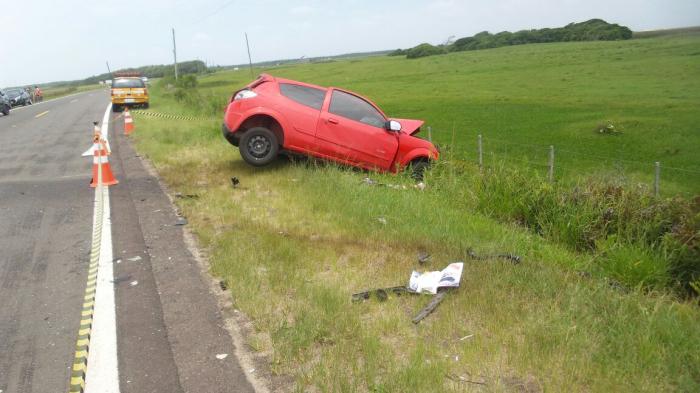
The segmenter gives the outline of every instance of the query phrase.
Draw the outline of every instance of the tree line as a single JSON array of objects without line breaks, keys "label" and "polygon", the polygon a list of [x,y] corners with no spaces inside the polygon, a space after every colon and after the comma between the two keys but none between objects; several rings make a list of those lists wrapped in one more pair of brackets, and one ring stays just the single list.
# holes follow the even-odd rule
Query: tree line
[{"label": "tree line", "polygon": [[623,40],[632,38],[632,31],[627,27],[616,24],[611,24],[601,19],[592,19],[581,23],[571,23],[563,27],[526,30],[511,32],[505,31],[495,34],[484,31],[473,36],[460,38],[451,43],[436,46],[428,43],[423,43],[415,47],[406,50],[398,49],[390,53],[389,56],[405,56],[410,59],[454,52],[485,49],[507,46],[534,43],[565,42],[576,41],[600,41]]},{"label": "tree line", "polygon": [[[121,69],[114,72],[139,72],[142,76],[150,78],[157,78],[174,75],[174,68],[172,64],[166,65],[151,65],[134,68]],[[192,61],[178,62],[178,73],[182,75],[204,73],[208,71],[206,64],[203,61],[197,60]],[[112,79],[112,76],[109,72],[84,79],[80,84],[94,84],[105,80]]]}]

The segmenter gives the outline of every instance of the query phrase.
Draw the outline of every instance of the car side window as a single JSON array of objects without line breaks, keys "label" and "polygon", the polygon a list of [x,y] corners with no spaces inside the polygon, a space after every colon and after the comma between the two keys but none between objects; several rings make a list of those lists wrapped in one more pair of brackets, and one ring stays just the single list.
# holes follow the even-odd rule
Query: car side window
[{"label": "car side window", "polygon": [[329,112],[337,115],[373,126],[383,128],[386,120],[379,111],[366,101],[354,95],[338,90],[333,90]]},{"label": "car side window", "polygon": [[325,98],[326,92],[325,90],[304,86],[285,83],[280,83],[280,90],[282,95],[295,101],[301,104],[315,109],[320,111],[322,107]]}]

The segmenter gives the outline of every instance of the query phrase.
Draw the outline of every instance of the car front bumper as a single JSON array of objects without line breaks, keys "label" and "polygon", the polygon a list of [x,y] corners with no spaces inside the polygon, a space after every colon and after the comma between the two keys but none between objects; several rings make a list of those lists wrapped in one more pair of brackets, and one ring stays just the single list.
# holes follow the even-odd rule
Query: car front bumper
[{"label": "car front bumper", "polygon": [[112,98],[112,102],[113,104],[122,105],[141,105],[148,104],[149,101],[148,98],[142,97],[114,97]]}]

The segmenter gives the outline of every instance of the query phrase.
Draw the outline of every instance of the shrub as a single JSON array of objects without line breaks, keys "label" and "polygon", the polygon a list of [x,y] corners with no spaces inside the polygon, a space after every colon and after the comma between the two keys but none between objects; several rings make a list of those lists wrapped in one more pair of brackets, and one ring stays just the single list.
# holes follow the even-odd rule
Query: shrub
[{"label": "shrub", "polygon": [[406,57],[411,59],[441,54],[445,53],[445,49],[442,47],[434,46],[428,43],[424,43],[417,46],[406,51]]},{"label": "shrub", "polygon": [[591,253],[601,273],[631,287],[640,286],[647,288],[672,288],[684,294],[695,294],[692,283],[700,284],[700,196],[692,200],[679,197],[669,198],[658,198],[646,187],[624,183],[617,178],[588,178],[571,187],[550,184],[537,172],[521,168],[517,169],[501,166],[485,169],[481,174],[469,169],[470,164],[447,159],[437,165],[431,174],[433,188],[439,188],[456,199],[464,200],[465,208],[474,208],[502,221],[513,221],[544,237],[565,245],[574,250]]}]

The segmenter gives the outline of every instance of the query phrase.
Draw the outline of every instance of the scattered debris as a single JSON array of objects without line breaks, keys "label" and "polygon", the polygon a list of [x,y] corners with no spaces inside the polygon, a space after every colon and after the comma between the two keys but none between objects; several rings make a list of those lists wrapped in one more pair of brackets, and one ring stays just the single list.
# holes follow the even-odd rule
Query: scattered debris
[{"label": "scattered debris", "polygon": [[422,273],[415,271],[412,272],[409,282],[409,288],[416,292],[427,292],[433,294],[437,294],[438,288],[451,287],[458,287],[459,285],[463,268],[463,262],[450,263],[443,271],[433,271]]},{"label": "scattered debris", "polygon": [[249,370],[249,373],[254,373],[256,369],[254,368],[253,368]]},{"label": "scattered debris", "polygon": [[485,385],[487,384],[484,378],[483,379],[482,377],[480,381],[473,380],[463,376],[459,376],[455,374],[446,374],[446,377],[456,382],[461,382],[475,384],[481,385]]},{"label": "scattered debris", "polygon": [[196,194],[183,194],[179,192],[178,192],[173,195],[177,198],[184,199],[198,199],[200,195]]},{"label": "scattered debris", "polygon": [[142,259],[141,256],[134,256],[136,257],[129,258],[126,260],[133,262],[140,261]]},{"label": "scattered debris", "polygon": [[177,226],[182,226],[188,224],[188,222],[186,218],[182,217],[178,217],[174,225]]},{"label": "scattered debris", "polygon": [[425,251],[420,251],[418,254],[418,261],[421,265],[425,264],[429,262],[431,258],[431,255]]},{"label": "scattered debris", "polygon": [[436,295],[428,304],[425,308],[424,308],[413,318],[412,323],[417,324],[424,319],[433,312],[444,299],[449,291],[447,290],[443,290]]},{"label": "scattered debris", "polygon": [[218,354],[215,356],[218,360],[222,360],[227,358],[228,356],[228,354],[224,353],[222,354]]},{"label": "scattered debris", "polygon": [[459,341],[463,341],[467,339],[471,338],[475,335],[474,334],[470,334],[470,335],[465,336],[459,339]]},{"label": "scattered debris", "polygon": [[131,280],[132,276],[133,275],[127,274],[129,275],[124,275],[115,277],[111,282],[115,284],[120,284],[118,283],[125,282]]},{"label": "scattered debris", "polygon": [[138,285],[138,281],[136,280],[132,281],[130,284],[131,286],[135,286]]},{"label": "scattered debris", "polygon": [[[400,190],[407,190],[409,186],[399,184],[395,184],[381,183],[373,180],[368,177],[364,177],[361,183],[371,186],[377,186]],[[421,182],[415,185],[414,187],[422,190],[425,188],[425,184]]]},{"label": "scattered debris", "polygon": [[162,211],[161,210],[161,209],[157,209],[152,212],[155,213]]},{"label": "scattered debris", "polygon": [[226,291],[228,289],[228,285],[226,281],[224,280],[220,280],[219,283],[219,285],[222,291]]},{"label": "scattered debris", "polygon": [[231,177],[231,183],[233,188],[236,188],[240,183],[239,179],[236,177]]},{"label": "scattered debris", "polygon": [[413,291],[409,288],[404,286],[395,286],[397,287],[379,288],[373,289],[353,294],[352,295],[352,301],[355,302],[366,300],[373,296],[377,298],[379,301],[383,301],[387,300],[390,293],[395,295],[400,296],[404,294],[417,294],[417,292]]},{"label": "scattered debris", "polygon": [[523,260],[520,256],[510,253],[504,253],[492,255],[484,255],[480,256],[475,253],[472,248],[468,248],[466,253],[471,259],[478,260],[485,260],[498,258],[501,259],[505,259],[511,261],[515,265],[519,264]]},{"label": "scattered debris", "polygon": [[378,217],[377,220],[379,222],[384,225],[388,224],[387,223],[387,222],[386,218],[382,217]]}]

